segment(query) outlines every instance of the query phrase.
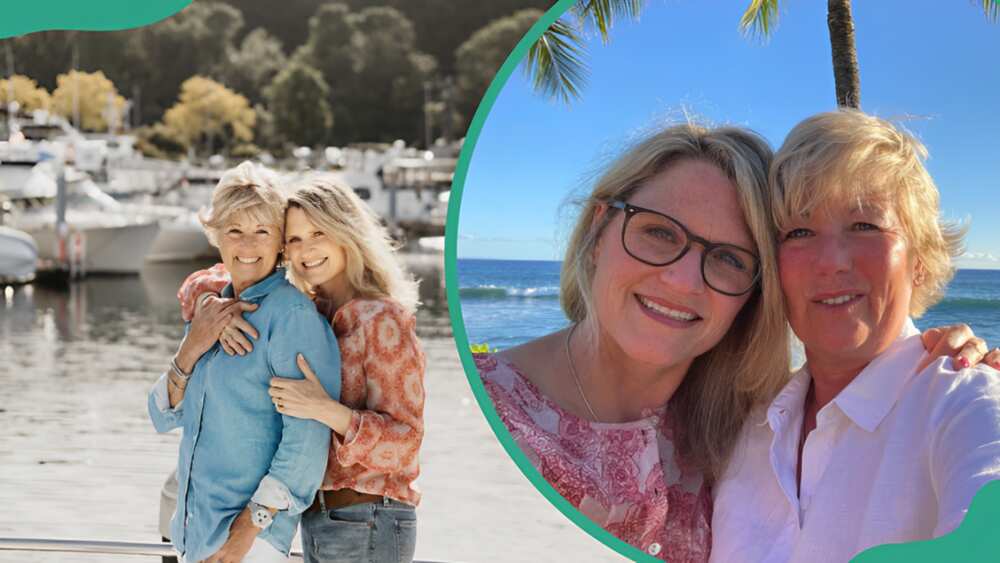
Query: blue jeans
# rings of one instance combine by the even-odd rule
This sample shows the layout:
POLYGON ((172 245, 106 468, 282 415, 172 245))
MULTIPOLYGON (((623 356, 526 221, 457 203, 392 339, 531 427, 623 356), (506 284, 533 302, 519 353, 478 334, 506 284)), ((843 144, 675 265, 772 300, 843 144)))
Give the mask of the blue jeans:
POLYGON ((303 515, 301 522, 302 546, 305 563, 410 563, 414 555, 416 539, 416 515, 414 506, 385 498, 380 501, 359 504, 338 509, 310 511, 303 515))

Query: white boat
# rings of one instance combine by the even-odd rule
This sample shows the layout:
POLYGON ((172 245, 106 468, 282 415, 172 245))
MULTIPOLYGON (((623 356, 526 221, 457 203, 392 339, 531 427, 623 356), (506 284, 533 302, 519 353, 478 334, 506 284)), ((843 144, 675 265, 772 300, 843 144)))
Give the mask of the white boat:
POLYGON ((4 119, 0 128, 0 172, 0 193, 13 199, 43 197, 43 193, 39 192, 39 186, 30 182, 34 167, 39 163, 64 157, 67 152, 67 147, 80 141, 83 137, 63 119, 49 114, 43 111, 37 111, 32 119, 19 117, 12 119, 4 119))
POLYGON ((19 201, 19 211, 13 214, 11 224, 31 235, 38 245, 39 257, 43 269, 76 268, 86 273, 134 274, 139 272, 160 230, 157 218, 137 215, 100 190, 86 175, 69 168, 65 171, 67 186, 65 222, 67 229, 62 237, 57 235, 55 194, 56 186, 54 167, 50 162, 42 162, 34 167, 28 183, 36 197, 19 201))
POLYGON ((145 257, 159 232, 158 223, 110 225, 104 216, 95 216, 91 222, 79 214, 68 212, 67 219, 70 230, 63 243, 59 242, 54 225, 54 213, 51 217, 52 222, 38 226, 29 231, 40 247, 39 258, 45 266, 58 264, 66 259, 76 260, 84 273, 139 274, 145 257))
POLYGON ((381 217, 388 223, 393 231, 404 230, 409 238, 432 236, 443 236, 448 204, 448 196, 457 160, 449 154, 436 155, 433 151, 420 151, 398 142, 384 152, 354 148, 338 149, 331 147, 326 150, 327 163, 337 167, 330 171, 348 185, 381 217))
POLYGON ((157 205, 124 204, 123 208, 138 216, 155 218, 159 222, 160 230, 158 235, 146 257, 146 261, 154 263, 192 261, 219 257, 217 249, 209 243, 203 227, 198 219, 197 213, 182 207, 157 205))
POLYGON ((33 238, 28 234, 12 228, 0 225, 0 282, 28 282, 34 277, 38 256, 38 247, 33 238))

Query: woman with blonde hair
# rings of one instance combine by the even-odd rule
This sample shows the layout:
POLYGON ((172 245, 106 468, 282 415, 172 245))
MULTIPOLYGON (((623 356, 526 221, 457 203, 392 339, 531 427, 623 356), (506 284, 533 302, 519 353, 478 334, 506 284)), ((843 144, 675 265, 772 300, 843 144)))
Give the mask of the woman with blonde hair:
POLYGON ((178 352, 149 394, 148 410, 156 430, 162 432, 183 427, 177 470, 177 504, 171 523, 171 540, 184 561, 228 562, 232 561, 285 562, 301 514, 310 506, 324 476, 331 430, 319 422, 287 415, 274 408, 268 391, 274 375, 303 378, 294 358, 306 356, 321 370, 323 383, 308 374, 324 394, 340 397, 340 356, 333 331, 308 300, 285 279, 284 269, 278 266, 283 239, 285 202, 267 171, 246 162, 225 174, 213 192, 211 212, 202 220, 209 240, 219 248, 226 269, 231 273, 229 282, 216 288, 229 301, 210 304, 188 324, 178 352), (216 341, 230 318, 246 313, 262 335, 253 351, 235 358, 221 353, 216 341))
POLYGON ((788 346, 774 257, 765 181, 772 153, 765 140, 745 129, 728 127, 713 129, 683 124, 660 131, 628 150, 601 176, 584 204, 563 260, 561 303, 572 326, 495 355, 476 356, 477 367, 500 417, 542 476, 584 514, 623 540, 652 555, 684 561, 706 560, 710 543, 711 479, 719 472, 751 406, 781 388, 788 365, 788 346))
POLYGON ((963 230, 940 219, 938 190, 923 164, 927 151, 918 140, 885 120, 853 110, 843 109, 806 118, 789 133, 770 170, 772 204, 778 230, 778 264, 789 324, 804 345, 806 362, 772 400, 763 404, 748 421, 717 491, 713 528, 712 559, 718 561, 845 561, 873 545, 921 540, 944 535, 959 526, 976 492, 987 482, 1000 479, 1000 380, 994 370, 959 360, 957 369, 940 358, 930 363, 912 320, 939 300, 954 272, 953 259, 961 255, 963 230))
MULTIPOLYGON (((414 554, 416 534, 415 508, 421 497, 414 483, 419 471, 418 454, 423 434, 424 374, 425 358, 415 332, 416 282, 406 274, 395 253, 394 245, 375 214, 349 187, 329 176, 315 175, 294 183, 285 218, 285 252, 292 282, 313 299, 316 309, 329 320, 338 339, 342 361, 340 400, 330 397, 320 386, 309 364, 300 357, 298 365, 306 375, 304 382, 275 377, 270 393, 279 413, 321 422, 333 431, 326 472, 320 492, 302 520, 303 551, 307 562, 352 561, 410 561, 414 554)), ((199 297, 218 290, 225 274, 219 267, 190 275, 181 290, 183 311, 189 315, 199 301, 197 317, 202 309, 213 305, 213 299, 199 297)), ((254 348, 244 331, 256 339, 258 331, 236 317, 219 340, 229 350, 243 355, 254 348)))
POLYGON ((502 421, 539 473, 578 510, 617 537, 655 557, 679 561, 706 561, 712 540, 712 485, 721 475, 753 406, 770 400, 788 380, 789 342, 777 264, 775 235, 767 177, 773 152, 756 133, 737 127, 707 128, 686 124, 660 130, 629 149, 607 169, 584 202, 565 255, 561 278, 561 303, 571 326, 496 354, 475 355, 480 375, 502 421))

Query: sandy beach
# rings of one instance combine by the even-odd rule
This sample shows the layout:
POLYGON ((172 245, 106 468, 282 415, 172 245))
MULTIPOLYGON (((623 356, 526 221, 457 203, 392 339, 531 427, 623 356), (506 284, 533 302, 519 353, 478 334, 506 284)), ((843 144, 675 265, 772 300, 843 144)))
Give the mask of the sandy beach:
MULTIPOLYGON (((64 294, 20 288, 6 293, 0 307, 0 377, 6 398, 0 408, 0 471, 3 475, 0 490, 0 536, 158 541, 157 518, 161 484, 175 463, 179 434, 157 435, 146 414, 146 393, 175 348, 181 327, 175 325, 172 299, 159 285, 134 279, 89 281, 64 294)), ((428 358, 425 443, 421 452, 423 501, 418 511, 417 559, 433 561, 613 561, 622 559, 560 515, 529 483, 503 451, 478 408, 462 370, 446 318, 439 314, 420 317, 421 335, 428 358)), ((129 556, 0 552, 0 561, 75 561, 150 562, 156 558, 129 556)))

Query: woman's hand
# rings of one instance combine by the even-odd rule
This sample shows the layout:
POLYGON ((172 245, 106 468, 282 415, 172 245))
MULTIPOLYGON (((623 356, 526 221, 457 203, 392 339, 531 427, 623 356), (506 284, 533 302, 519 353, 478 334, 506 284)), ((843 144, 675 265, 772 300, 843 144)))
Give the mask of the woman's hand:
POLYGON ((215 553, 203 561, 203 563, 240 563, 249 551, 256 537, 260 531, 252 522, 249 508, 244 508, 230 526, 228 537, 222 547, 215 553))
POLYGON ((229 355, 244 355, 249 353, 254 349, 250 339, 257 339, 259 335, 255 328, 241 315, 244 312, 256 310, 257 306, 254 304, 244 303, 239 312, 232 315, 229 322, 223 329, 219 337, 219 341, 224 351, 229 355))
POLYGON ((272 378, 269 393, 278 412, 284 415, 316 420, 325 424, 339 434, 344 435, 349 427, 353 411, 341 403, 329 397, 326 391, 302 354, 297 354, 297 364, 306 379, 293 379, 278 377, 272 378))
POLYGON ((945 356, 951 357, 954 369, 961 369, 976 365, 982 362, 1000 370, 1000 348, 995 348, 990 352, 984 339, 976 337, 971 328, 965 324, 957 324, 949 326, 933 328, 922 333, 921 337, 924 347, 927 352, 927 357, 918 368, 918 373, 940 357, 945 356))
POLYGON ((241 317, 242 312, 256 310, 257 305, 230 299, 221 298, 212 296, 206 299, 196 311, 187 335, 181 345, 177 358, 178 367, 189 373, 199 358, 212 347, 219 338, 223 330, 231 321, 233 317, 241 317))

